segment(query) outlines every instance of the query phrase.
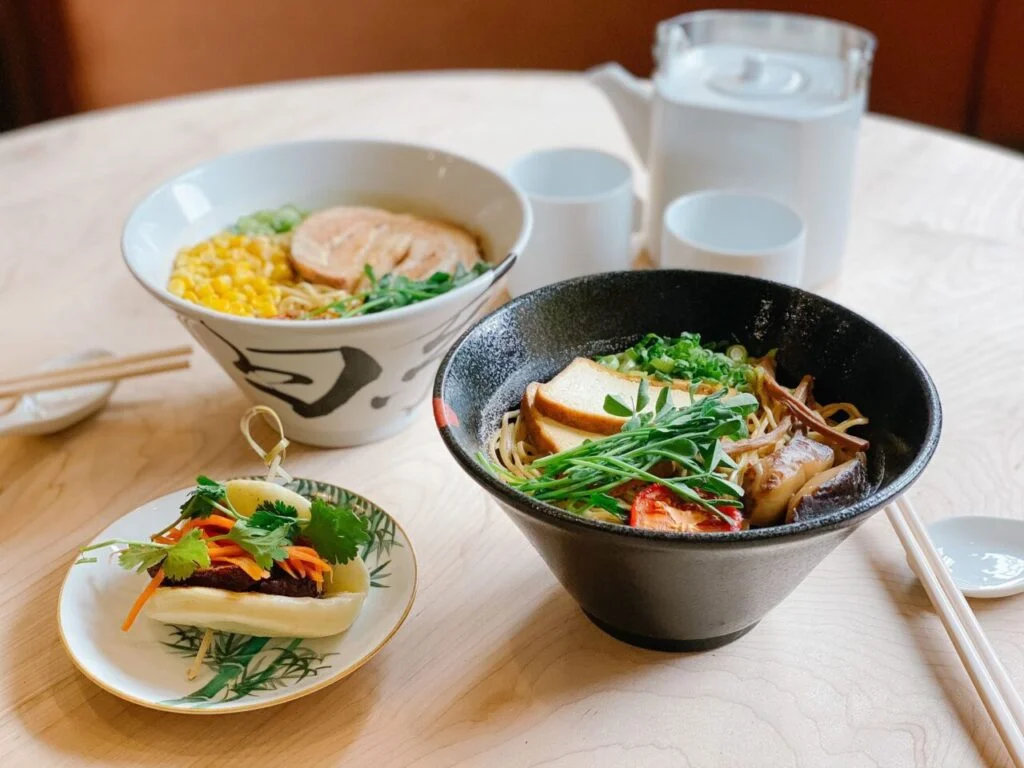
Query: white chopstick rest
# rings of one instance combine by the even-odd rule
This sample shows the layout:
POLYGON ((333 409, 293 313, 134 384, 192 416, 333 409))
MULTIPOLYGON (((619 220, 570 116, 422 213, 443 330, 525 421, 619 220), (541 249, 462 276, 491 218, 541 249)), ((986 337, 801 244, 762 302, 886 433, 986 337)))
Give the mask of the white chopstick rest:
POLYGON ((1015 766, 1024 768, 1024 704, 966 600, 956 585, 927 534, 926 528, 908 499, 897 501, 898 509, 891 506, 885 511, 929 597, 1002 740, 1015 766))

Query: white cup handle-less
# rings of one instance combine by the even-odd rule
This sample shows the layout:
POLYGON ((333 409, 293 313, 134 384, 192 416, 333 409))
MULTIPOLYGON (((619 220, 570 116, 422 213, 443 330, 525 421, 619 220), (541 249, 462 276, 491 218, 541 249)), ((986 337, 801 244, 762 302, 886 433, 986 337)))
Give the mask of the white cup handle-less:
POLYGON ((791 207, 772 197, 756 193, 721 190, 705 190, 677 198, 665 209, 662 227, 661 266, 722 272, 753 276, 797 286, 801 281, 807 232, 802 217, 791 207))
POLYGON ((574 148, 557 148, 532 153, 517 160, 508 170, 508 176, 529 199, 533 214, 533 226, 529 240, 515 267, 509 273, 507 284, 510 294, 516 296, 555 282, 589 274, 629 269, 631 260, 631 236, 638 228, 638 212, 642 212, 642 202, 634 195, 631 168, 622 158, 597 150, 574 148))

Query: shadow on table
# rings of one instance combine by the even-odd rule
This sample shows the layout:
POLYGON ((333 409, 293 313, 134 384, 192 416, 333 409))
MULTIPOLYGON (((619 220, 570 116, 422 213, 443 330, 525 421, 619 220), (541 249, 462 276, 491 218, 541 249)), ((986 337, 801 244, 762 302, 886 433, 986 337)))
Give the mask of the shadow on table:
POLYGON ((994 764, 993 760, 1003 760, 1001 743, 983 709, 966 673, 960 666, 930 601, 919 581, 910 574, 909 568, 901 559, 898 564, 906 566, 907 579, 898 579, 893 576, 894 564, 891 559, 881 556, 866 537, 853 536, 849 541, 859 547, 865 560, 873 569, 907 628, 906 634, 913 643, 917 652, 924 660, 933 678, 942 690, 949 705, 956 714, 974 749, 979 764, 994 764))
POLYGON ((560 707, 594 693, 629 686, 629 680, 643 674, 646 668, 675 662, 692 654, 669 654, 637 648, 614 639, 591 623, 572 599, 561 587, 552 585, 550 592, 543 596, 526 616, 510 627, 510 634, 477 664, 465 670, 458 684, 433 703, 430 730, 421 737, 446 746, 456 733, 471 739, 475 731, 472 724, 487 722, 487 731, 494 732, 509 728, 527 732, 560 707))
POLYGON ((64 753, 70 765, 86 761, 118 766, 216 764, 247 756, 247 763, 289 763, 283 750, 290 743, 301 743, 303 753, 319 746, 318 753, 339 755, 358 737, 376 703, 380 686, 379 657, 331 687, 281 706, 244 713, 201 716, 160 712, 126 702, 92 684, 74 667, 59 641, 55 607, 64 572, 62 568, 35 583, 12 624, 5 627, 5 683, 14 714, 32 739, 48 746, 52 760, 40 762, 39 766, 53 764, 52 752, 64 753))

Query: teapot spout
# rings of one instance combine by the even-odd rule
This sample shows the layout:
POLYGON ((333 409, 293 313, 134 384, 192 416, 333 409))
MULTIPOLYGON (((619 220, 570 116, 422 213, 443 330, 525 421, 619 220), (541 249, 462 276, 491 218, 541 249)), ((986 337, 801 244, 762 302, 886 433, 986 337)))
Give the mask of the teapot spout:
POLYGON ((646 164, 648 155, 652 102, 651 94, 641 81, 617 63, 608 63, 589 69, 583 74, 606 95, 615 110, 638 156, 646 164))

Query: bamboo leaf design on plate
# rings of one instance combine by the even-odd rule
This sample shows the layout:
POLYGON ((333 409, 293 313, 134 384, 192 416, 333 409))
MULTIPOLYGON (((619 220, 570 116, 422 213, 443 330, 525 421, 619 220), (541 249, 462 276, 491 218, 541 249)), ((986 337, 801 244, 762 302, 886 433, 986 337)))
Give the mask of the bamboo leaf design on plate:
MULTIPOLYGON (((303 645, 300 638, 283 641, 284 645, 269 646, 271 639, 228 633, 218 633, 203 664, 215 672, 214 677, 200 688, 185 696, 164 703, 203 706, 234 701, 265 691, 276 690, 317 675, 331 666, 324 661, 332 654, 323 654, 303 645)), ((170 624, 171 639, 163 644, 183 656, 194 656, 202 640, 203 629, 170 624)))

